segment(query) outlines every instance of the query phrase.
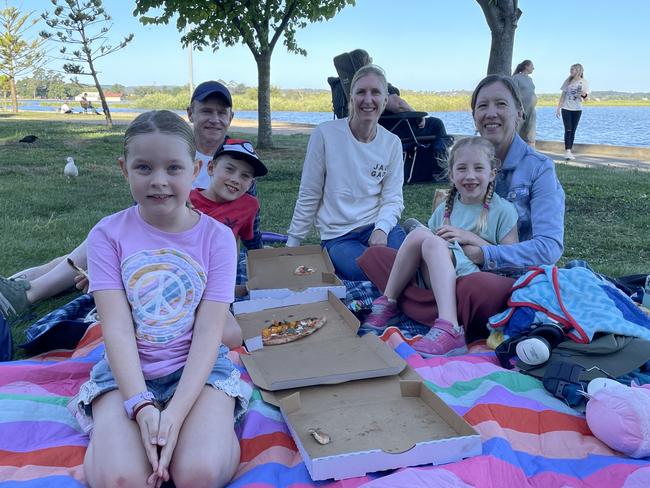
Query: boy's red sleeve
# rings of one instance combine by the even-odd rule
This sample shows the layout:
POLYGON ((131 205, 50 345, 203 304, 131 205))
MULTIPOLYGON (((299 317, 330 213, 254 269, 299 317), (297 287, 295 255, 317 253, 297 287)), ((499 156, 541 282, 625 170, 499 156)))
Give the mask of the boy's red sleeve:
POLYGON ((243 223, 240 228, 238 237, 244 240, 251 240, 254 236, 254 224, 256 215, 260 206, 256 197, 246 194, 245 197, 251 197, 249 198, 243 198, 242 219, 243 223))

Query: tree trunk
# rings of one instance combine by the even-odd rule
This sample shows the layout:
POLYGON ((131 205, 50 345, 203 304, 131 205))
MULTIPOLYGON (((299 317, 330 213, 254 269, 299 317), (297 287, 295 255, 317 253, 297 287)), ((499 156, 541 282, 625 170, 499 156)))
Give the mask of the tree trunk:
POLYGON ((510 75, 512 71, 512 57, 514 45, 514 38, 518 20, 522 13, 518 6, 517 0, 501 0, 497 2, 490 0, 477 0, 482 9, 491 33, 491 44, 490 53, 487 71, 487 75, 494 74, 510 75))
POLYGON ((10 89, 12 104, 12 112, 17 114, 18 110, 18 103, 17 99, 16 82, 14 76, 10 76, 9 79, 10 89))
POLYGON ((92 60, 89 59, 89 67, 97 90, 99 95, 106 121, 108 129, 113 129, 113 124, 112 119, 108 105, 106 101, 104 93, 100 83, 93 65, 92 60))
POLYGON ((258 77, 258 137, 257 146, 260 148, 269 148, 273 147, 270 99, 270 70, 271 52, 263 52, 257 57, 258 77))

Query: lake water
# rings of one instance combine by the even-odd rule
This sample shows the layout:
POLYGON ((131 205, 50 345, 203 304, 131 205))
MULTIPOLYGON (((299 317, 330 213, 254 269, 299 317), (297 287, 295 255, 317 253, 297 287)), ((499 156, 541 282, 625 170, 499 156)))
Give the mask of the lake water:
MULTIPOLYGON (((650 146, 650 107, 585 107, 576 134, 575 142, 627 146, 650 146)), ((555 107, 542 107, 537 109, 537 138, 541 140, 563 140, 564 129, 561 120, 555 118, 555 107)), ((457 134, 474 134, 474 126, 470 112, 430 112, 430 114, 443 120, 448 133, 457 134)), ((332 112, 281 112, 272 112, 272 120, 286 122, 316 124, 332 119, 332 112)), ((21 100, 21 110, 48 111, 56 111, 55 107, 41 105, 39 100, 21 100)), ((237 118, 257 120, 257 111, 236 111, 237 118)), ((111 108, 111 112, 141 112, 145 110, 129 108, 111 108)), ((79 110, 73 106, 74 111, 79 110)), ((184 114, 181 110, 176 112, 184 114)))

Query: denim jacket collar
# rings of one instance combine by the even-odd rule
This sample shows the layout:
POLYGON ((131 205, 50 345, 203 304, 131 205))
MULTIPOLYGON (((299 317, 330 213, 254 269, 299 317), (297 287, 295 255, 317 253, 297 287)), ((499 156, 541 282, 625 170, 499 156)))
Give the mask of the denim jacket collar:
POLYGON ((504 171, 510 171, 514 170, 518 163, 525 157, 526 153, 532 150, 528 144, 516 133, 501 168, 504 171))

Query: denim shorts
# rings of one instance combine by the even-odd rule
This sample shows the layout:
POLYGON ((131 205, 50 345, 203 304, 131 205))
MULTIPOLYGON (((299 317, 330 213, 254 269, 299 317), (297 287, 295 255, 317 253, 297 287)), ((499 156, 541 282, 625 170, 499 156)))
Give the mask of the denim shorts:
MULTIPOLYGON (((69 406, 80 425, 85 432, 90 432, 92 428, 92 402, 103 394, 118 389, 118 386, 105 355, 91 370, 90 379, 82 385, 79 392, 71 401, 69 406)), ((241 381, 239 372, 227 355, 229 351, 227 347, 221 344, 218 356, 206 383, 236 400, 234 416, 236 421, 246 411, 251 391, 247 384, 241 381)), ((147 390, 154 394, 156 405, 162 408, 170 401, 175 392, 183 372, 183 366, 177 370, 163 377, 149 380, 145 380, 147 390)))

